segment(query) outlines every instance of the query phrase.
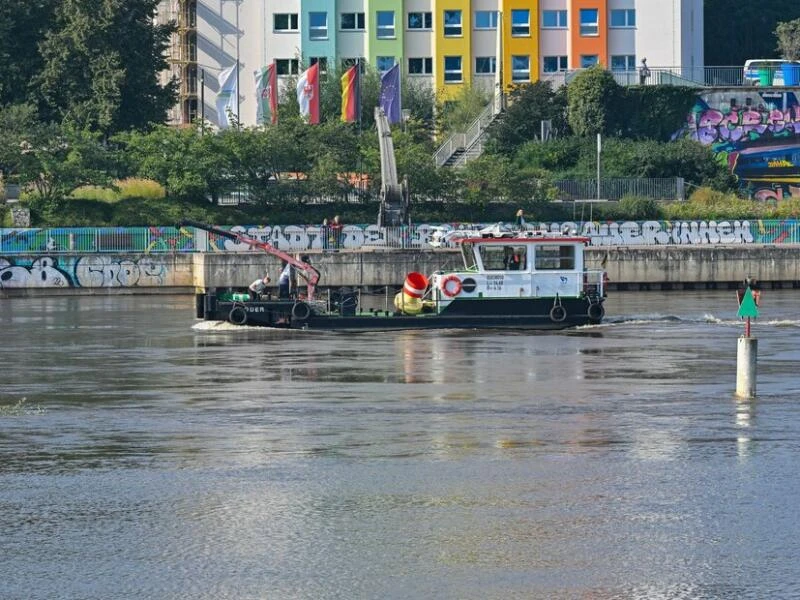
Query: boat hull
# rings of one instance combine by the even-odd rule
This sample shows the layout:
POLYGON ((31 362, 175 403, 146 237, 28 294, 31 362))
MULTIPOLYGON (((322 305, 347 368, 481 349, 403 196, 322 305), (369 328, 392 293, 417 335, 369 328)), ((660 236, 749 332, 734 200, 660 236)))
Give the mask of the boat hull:
POLYGON ((213 294, 206 293, 197 295, 197 317, 205 320, 224 321, 239 325, 294 329, 364 331, 429 329, 476 329, 483 328, 525 330, 555 330, 601 323, 604 317, 603 298, 503 298, 454 300, 438 314, 434 312, 417 315, 408 315, 393 311, 357 311, 352 307, 345 306, 333 311, 316 309, 305 303, 288 300, 234 301, 220 300, 213 294))

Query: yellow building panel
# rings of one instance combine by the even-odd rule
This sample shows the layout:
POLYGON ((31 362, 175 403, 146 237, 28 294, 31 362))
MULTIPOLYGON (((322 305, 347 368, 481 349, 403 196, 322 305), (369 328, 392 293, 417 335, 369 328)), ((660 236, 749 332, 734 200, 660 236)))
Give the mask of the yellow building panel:
POLYGON ((471 0, 435 0, 433 20, 435 35, 434 80, 437 94, 442 100, 452 99, 459 93, 465 83, 470 83, 472 76, 472 54, 471 50, 472 14, 470 8, 471 0), (460 58, 460 65, 456 65, 456 58, 460 58), (458 70, 456 66, 460 66, 460 77, 458 70))
POLYGON ((500 9, 502 13, 503 43, 503 55, 502 80, 506 89, 514 83, 524 83, 538 80, 539 74, 539 0, 500 0, 500 9))

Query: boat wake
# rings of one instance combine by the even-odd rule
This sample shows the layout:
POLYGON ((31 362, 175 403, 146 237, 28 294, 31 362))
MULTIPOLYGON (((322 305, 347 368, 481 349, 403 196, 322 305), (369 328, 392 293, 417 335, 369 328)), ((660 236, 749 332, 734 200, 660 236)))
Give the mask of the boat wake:
MULTIPOLYGON (((727 326, 742 326, 743 320, 739 319, 723 319, 709 313, 700 316, 692 317, 681 317, 674 315, 653 314, 637 315, 607 316, 602 324, 593 327, 601 327, 615 325, 630 325, 660 323, 698 323, 727 326)), ((755 321, 761 326, 768 326, 782 328, 800 327, 800 320, 785 319, 759 320, 755 321)))

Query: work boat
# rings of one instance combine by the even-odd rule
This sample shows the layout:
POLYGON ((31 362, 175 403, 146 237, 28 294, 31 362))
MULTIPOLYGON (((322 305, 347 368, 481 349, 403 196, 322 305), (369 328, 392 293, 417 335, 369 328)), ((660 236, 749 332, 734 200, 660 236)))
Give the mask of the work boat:
POLYGON ((315 296, 320 273, 306 261, 300 260, 263 242, 196 222, 183 222, 224 237, 258 247, 290 263, 307 283, 307 296, 287 299, 263 298, 255 301, 226 289, 206 289, 197 295, 197 316, 202 319, 224 321, 239 325, 318 330, 348 330, 357 331, 446 328, 496 328, 520 330, 551 330, 600 323, 604 318, 605 272, 586 269, 583 252, 590 239, 576 235, 535 231, 513 231, 497 226, 479 231, 452 231, 445 238, 460 249, 464 264, 463 269, 429 274, 414 272, 408 274, 402 289, 395 295, 392 310, 362 309, 357 292, 332 292, 326 301, 315 296))

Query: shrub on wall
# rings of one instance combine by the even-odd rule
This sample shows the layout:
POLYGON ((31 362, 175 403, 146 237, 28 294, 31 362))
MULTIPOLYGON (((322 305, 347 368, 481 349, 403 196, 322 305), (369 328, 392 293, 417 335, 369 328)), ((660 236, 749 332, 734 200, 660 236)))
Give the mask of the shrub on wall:
POLYGON ((686 118, 697 99, 698 90, 690 87, 659 85, 657 86, 635 86, 623 88, 620 110, 625 116, 620 120, 622 136, 637 139, 649 139, 668 142, 672 137, 686 122, 686 118))

